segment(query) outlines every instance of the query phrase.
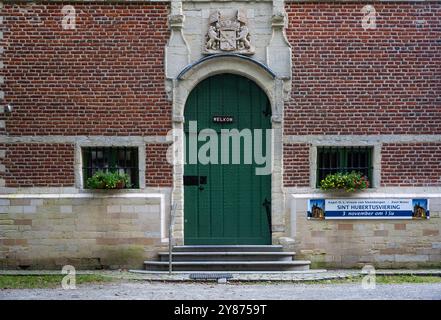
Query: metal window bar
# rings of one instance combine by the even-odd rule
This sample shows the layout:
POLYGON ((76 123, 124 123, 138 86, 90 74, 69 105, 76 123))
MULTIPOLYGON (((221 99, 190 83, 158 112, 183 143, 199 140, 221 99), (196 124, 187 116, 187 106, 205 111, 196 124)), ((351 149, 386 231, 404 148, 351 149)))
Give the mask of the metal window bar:
POLYGON ((327 175, 339 172, 351 172, 353 171, 360 172, 368 178, 370 182, 370 187, 372 187, 372 174, 373 170, 372 161, 372 147, 357 147, 317 147, 317 178, 316 185, 319 186, 321 180, 325 178, 327 175))
POLYGON ((100 170, 105 171, 117 171, 121 172, 121 170, 125 173, 129 175, 130 186, 126 186, 126 188, 139 188, 139 178, 138 155, 138 148, 134 147, 82 147, 83 172, 84 184, 85 186, 87 179, 100 170), (120 154, 123 155, 122 159, 119 158, 120 154))

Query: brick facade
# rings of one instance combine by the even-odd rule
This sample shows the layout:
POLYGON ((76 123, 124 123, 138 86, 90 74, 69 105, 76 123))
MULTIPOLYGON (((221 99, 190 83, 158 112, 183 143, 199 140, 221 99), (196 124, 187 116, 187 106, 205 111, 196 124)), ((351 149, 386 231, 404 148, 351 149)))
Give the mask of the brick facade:
POLYGON ((6 150, 5 159, 1 160, 5 166, 6 171, 3 175, 7 187, 74 187, 74 146, 70 144, 9 144, 5 146, 6 150))
POLYGON ((146 185, 156 187, 169 187, 173 185, 172 169, 172 165, 167 162, 166 156, 169 145, 167 144, 146 144, 146 185))
POLYGON ((76 13, 76 30, 62 30, 62 4, 41 3, 21 8, 13 4, 5 4, 3 9, 4 37, 4 54, 5 100, 14 102, 15 111, 7 117, 6 126, 9 135, 151 135, 155 134, 164 135, 171 127, 171 107, 166 98, 163 61, 164 49, 169 33, 167 25, 168 4, 160 2, 137 4, 111 4, 75 3, 76 13))
MULTIPOLYGON (((381 149, 381 187, 420 187, 441 186, 441 143, 383 143, 381 149)), ((307 144, 284 144, 284 186, 289 187, 308 187, 310 183, 310 167, 311 163, 309 157, 310 146, 307 144)))
MULTIPOLYGON (((164 74, 164 47, 169 36, 167 21, 169 3, 163 2, 137 4, 110 4, 76 3, 76 30, 63 30, 61 24, 62 17, 61 4, 42 3, 18 6, 13 4, 5 4, 3 9, 4 35, 4 55, 5 101, 13 101, 14 112, 8 115, 0 114, 6 121, 6 131, 8 135, 91 135, 128 136, 165 135, 171 127, 171 104, 166 98, 164 74)), ((3 161, 7 171, 5 175, 7 187, 74 186, 74 169, 69 157, 74 154, 65 155, 64 150, 44 145, 28 149, 26 164, 16 164, 15 153, 24 152, 20 146, 9 145, 7 160, 3 161), (37 149, 54 148, 43 155, 37 149), (60 170, 65 170, 64 177, 59 176, 60 170), (66 155, 66 164, 59 164, 66 155)), ((170 171, 157 164, 160 159, 149 159, 147 185, 170 186, 170 171)))
MULTIPOLYGON (((5 100, 14 102, 14 112, 5 116, 7 135, 164 135, 171 127, 171 104, 166 98, 163 68, 164 47, 169 33, 167 25, 168 3, 141 4, 75 4, 78 12, 75 30, 62 30, 60 22, 62 15, 60 5, 44 3, 33 5, 24 11, 11 4, 4 5, 4 54, 5 100), (32 20, 38 15, 39 21, 32 20)), ((436 30, 439 25, 439 9, 427 3, 416 4, 408 3, 400 5, 399 11, 393 3, 375 5, 379 15, 376 30, 362 30, 359 4, 318 3, 286 3, 289 19, 288 38, 293 47, 293 84, 291 101, 285 105, 284 134, 436 134, 441 132, 441 112, 439 106, 439 82, 435 76, 441 72, 441 56, 436 30), (423 19, 426 23, 418 25, 413 22, 415 17, 423 19)), ((309 186, 308 158, 306 149, 293 154, 290 145, 285 145, 284 186, 309 186)), ((171 186, 171 168, 155 165, 147 168, 147 186, 171 186)), ((385 173, 385 185, 400 185, 385 173)), ((435 185, 437 180, 419 181, 414 185, 435 185)), ((45 185, 42 180, 37 184, 27 183, 21 186, 45 185)), ((16 178, 13 186, 18 186, 22 180, 16 178)), ((150 159, 146 162, 159 162, 158 158, 150 159)), ((48 186, 54 182, 47 179, 48 186)))
POLYGON ((430 2, 418 3, 375 3, 375 8, 378 14, 376 21, 377 29, 363 29, 361 24, 364 14, 359 11, 366 4, 356 3, 331 3, 327 2, 299 3, 294 2, 285 4, 290 19, 287 35, 292 46, 293 58, 293 84, 291 100, 285 107, 285 134, 301 135, 308 134, 441 134, 440 83, 439 76, 441 72, 441 51, 439 39, 439 31, 441 12, 441 7, 430 2), (424 24, 417 24, 417 20, 423 20, 424 24))
MULTIPOLYGON (((351 4, 317 2, 313 3, 286 3, 289 20, 287 35, 293 50, 293 85, 291 99, 285 106, 285 134, 293 135, 350 134, 360 135, 395 134, 441 134, 441 112, 439 96, 440 85, 437 75, 441 73, 441 51, 439 40, 440 8, 429 3, 403 3, 399 5, 392 3, 374 4, 378 14, 377 29, 363 30, 361 23, 363 15, 360 11, 363 5, 355 3, 351 4), (419 25, 416 20, 425 21, 419 25)), ((441 182, 436 172, 439 168, 440 150, 435 147, 429 147, 423 152, 415 154, 412 158, 389 159, 392 155, 408 154, 408 146, 398 144, 385 154, 381 164, 383 186, 440 186, 441 182), (402 176, 407 173, 411 175, 403 182, 402 176), (417 168, 422 172, 418 177, 417 168), (435 163, 427 163, 430 158, 435 163)), ((284 145, 288 150, 284 152, 284 186, 304 186, 303 181, 307 181, 310 172, 302 166, 293 169, 292 163, 296 163, 296 158, 304 156, 305 150, 299 150, 299 155, 292 155, 290 146, 284 145)))
MULTIPOLYGON (((175 34, 176 52, 169 51, 176 61, 165 60, 165 47, 171 42, 168 17, 179 31, 180 15, 169 17, 173 10, 169 2, 151 1, 124 3, 76 2, 76 30, 62 30, 62 4, 48 1, 29 4, 18 2, 4 4, 1 46, 5 49, 1 53, 4 101, 15 106, 12 114, 0 113, 0 232, 7 230, 9 236, 0 238, 0 267, 57 267, 68 263, 88 267, 139 266, 143 259, 152 257, 167 244, 165 233, 171 199, 178 202, 178 212, 182 209, 183 189, 181 179, 173 180, 181 171, 167 162, 166 154, 169 147, 164 138, 169 130, 182 125, 178 112, 172 114, 186 97, 172 94, 191 89, 187 82, 177 90, 165 76, 166 65, 186 61, 177 48, 185 47, 175 34), (140 172, 145 173, 145 190, 117 193, 88 193, 76 187, 80 162, 75 152, 82 145, 99 145, 102 140, 104 146, 129 144, 141 149, 140 172), (32 187, 57 187, 45 198, 32 197, 43 189, 32 187), (18 198, 7 188, 20 188, 18 198)), ((283 155, 283 164, 274 165, 272 184, 273 244, 283 237, 293 237, 298 257, 312 260, 319 267, 358 267, 370 262, 383 267, 429 266, 439 268, 441 259, 440 217, 441 209, 441 111, 440 102, 441 46, 440 40, 441 7, 437 1, 375 3, 377 14, 377 29, 363 30, 362 24, 361 2, 285 1, 288 18, 287 36, 292 48, 292 89, 288 101, 283 99, 280 77, 265 88, 275 88, 273 111, 283 109, 282 133, 273 147, 278 162, 283 155), (343 139, 347 146, 353 137, 374 142, 378 157, 372 160, 381 183, 367 191, 369 197, 423 193, 430 191, 430 220, 312 221, 306 219, 307 198, 321 191, 310 187, 313 147, 326 140, 335 145, 343 139)), ((268 52, 278 50, 278 46, 266 50, 276 29, 271 27, 273 11, 269 2, 257 2, 250 19, 260 19, 250 29, 257 52, 251 58, 266 64, 268 52)), ((187 23, 183 29, 188 37, 190 63, 198 61, 205 30, 196 19, 208 19, 200 8, 215 7, 219 4, 196 1, 183 10, 187 23)), ((183 242, 184 217, 181 211, 174 229, 178 244, 183 242)), ((211 69, 208 61, 205 70, 202 63, 188 77, 211 69)), ((273 127, 280 126, 281 114, 274 118, 273 127)), ((255 74, 262 75, 268 71, 260 69, 255 74)), ((239 5, 234 2, 218 6, 239 5)), ((282 86, 290 81, 285 77, 282 86)))
POLYGON ((309 158, 309 144, 284 144, 284 185, 287 187, 308 187, 310 183, 309 178, 310 165, 309 158))
POLYGON ((382 149, 382 186, 441 186, 441 144, 431 143, 422 143, 400 144, 383 144, 382 149))

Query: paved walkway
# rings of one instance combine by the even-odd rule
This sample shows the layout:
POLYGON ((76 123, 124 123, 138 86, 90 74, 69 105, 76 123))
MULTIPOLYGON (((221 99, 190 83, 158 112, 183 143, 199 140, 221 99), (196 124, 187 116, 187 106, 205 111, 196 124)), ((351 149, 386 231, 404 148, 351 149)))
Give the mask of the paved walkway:
MULTIPOLYGON (((364 273, 360 270, 353 269, 335 270, 325 270, 316 269, 305 271, 275 272, 196 272, 192 273, 186 272, 175 272, 171 275, 166 272, 160 272, 136 270, 128 271, 84 271, 78 270, 76 274, 97 274, 106 275, 123 280, 169 281, 176 282, 191 281, 191 274, 198 274, 210 275, 219 274, 226 274, 233 277, 228 281, 232 282, 261 281, 281 281, 298 282, 320 280, 324 280, 341 279, 358 276, 364 273)), ((396 269, 382 270, 380 269, 375 271, 377 275, 428 275, 441 276, 441 269, 422 269, 418 270, 396 269)), ((0 270, 0 275, 60 275, 61 271, 49 270, 34 270, 30 271, 18 270, 0 270)))
POLYGON ((312 284, 290 283, 237 283, 221 284, 213 283, 153 282, 129 282, 123 281, 119 283, 96 285, 83 285, 73 290, 53 289, 36 289, 0 290, 0 299, 42 299, 46 300, 57 299, 69 300, 74 299, 96 299, 100 300, 115 299, 140 299, 155 300, 164 299, 171 300, 175 299, 190 300, 212 300, 237 299, 256 300, 260 299, 267 300, 300 300, 305 299, 320 300, 325 299, 334 300, 361 299, 365 300, 372 299, 378 300, 404 299, 419 300, 424 299, 441 300, 441 283, 423 284, 411 284, 377 285, 375 289, 363 289, 359 283, 343 284, 312 284))
MULTIPOLYGON (((124 271, 78 271, 77 274, 99 274, 111 276, 117 279, 116 282, 101 284, 89 284, 79 285, 75 290, 64 290, 60 288, 50 289, 14 289, 0 290, 0 300, 19 299, 125 299, 180 299, 184 300, 207 299, 244 299, 248 300, 261 299, 275 300, 282 299, 310 299, 314 300, 331 299, 407 299, 415 300, 428 299, 441 300, 441 283, 407 284, 378 284, 375 289, 363 289, 361 283, 333 284, 313 283, 309 281, 352 277, 360 275, 361 270, 311 270, 292 272, 242 272, 232 273, 233 278, 226 284, 219 284, 215 282, 190 282, 190 274, 185 272, 178 272, 171 275, 165 272, 139 272, 135 273, 124 271)), ((376 270, 377 275, 386 274, 441 275, 441 270, 376 270)), ((60 274, 60 271, 10 271, 0 271, 0 275, 25 275, 60 274)))

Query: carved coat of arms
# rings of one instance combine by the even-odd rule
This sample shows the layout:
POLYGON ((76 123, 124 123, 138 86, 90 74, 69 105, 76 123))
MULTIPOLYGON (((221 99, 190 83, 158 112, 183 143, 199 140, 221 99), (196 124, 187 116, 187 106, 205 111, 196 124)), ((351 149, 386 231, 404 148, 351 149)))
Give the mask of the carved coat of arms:
POLYGON ((219 11, 217 11, 211 14, 209 20, 209 26, 203 51, 204 54, 214 54, 224 52, 229 52, 250 55, 254 54, 255 49, 251 42, 249 30, 247 24, 246 14, 242 10, 238 10, 234 19, 224 18, 219 11))

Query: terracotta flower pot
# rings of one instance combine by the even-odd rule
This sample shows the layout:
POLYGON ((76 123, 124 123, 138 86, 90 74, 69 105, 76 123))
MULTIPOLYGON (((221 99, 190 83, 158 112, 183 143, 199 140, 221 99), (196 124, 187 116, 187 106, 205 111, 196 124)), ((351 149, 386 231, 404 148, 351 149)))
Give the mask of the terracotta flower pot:
POLYGON ((116 189, 123 189, 125 186, 125 182, 123 181, 118 181, 116 184, 116 189))
POLYGON ((100 183, 97 187, 97 189, 105 189, 106 187, 106 185, 104 181, 100 183))

